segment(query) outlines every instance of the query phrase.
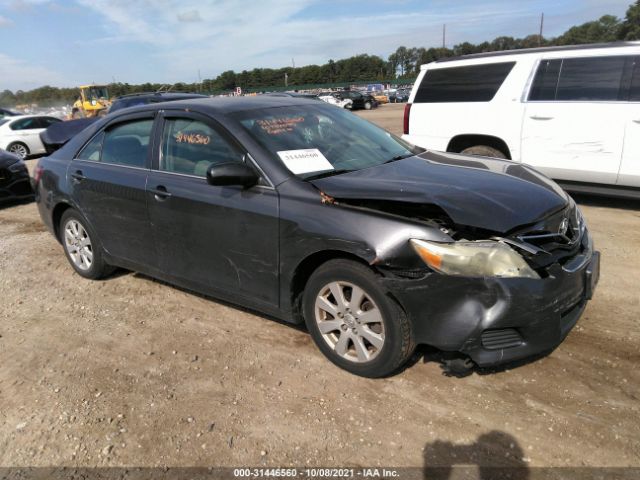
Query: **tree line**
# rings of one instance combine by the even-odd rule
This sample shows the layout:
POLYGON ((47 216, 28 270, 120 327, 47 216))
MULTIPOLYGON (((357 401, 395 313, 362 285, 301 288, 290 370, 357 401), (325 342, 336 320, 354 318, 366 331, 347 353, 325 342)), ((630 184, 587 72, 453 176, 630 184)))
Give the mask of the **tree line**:
MULTIPOLYGON (((523 38, 503 36, 477 44, 466 42, 456 45, 452 48, 408 48, 402 45, 385 60, 379 56, 363 54, 335 61, 330 59, 325 65, 309 65, 301 67, 259 68, 237 72, 229 70, 212 79, 206 79, 199 83, 179 83, 172 86, 170 90, 210 93, 228 92, 239 86, 246 91, 274 90, 286 87, 293 89, 315 86, 370 82, 411 83, 419 71, 420 65, 443 58, 469 54, 547 46, 582 44, 608 42, 623 40, 640 40, 640 0, 636 0, 629 8, 624 19, 610 15, 570 28, 559 37, 545 38, 538 35, 529 35, 523 38)), ((44 106, 72 103, 78 96, 78 88, 60 88, 44 86, 33 90, 13 92, 9 90, 0 91, 0 106, 9 107, 24 104, 36 104, 44 106)), ((108 88, 111 96, 160 90, 167 86, 156 83, 133 84, 124 83, 111 83, 108 88)))

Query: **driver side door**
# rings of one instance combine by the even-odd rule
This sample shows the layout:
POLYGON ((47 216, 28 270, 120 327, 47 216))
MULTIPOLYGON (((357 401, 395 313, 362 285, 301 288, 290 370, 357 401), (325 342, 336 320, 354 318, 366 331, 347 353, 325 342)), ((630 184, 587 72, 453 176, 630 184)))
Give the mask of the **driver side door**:
POLYGON ((261 304, 277 306, 279 288, 278 199, 276 190, 266 182, 249 188, 238 186, 213 186, 207 182, 206 173, 209 166, 215 164, 251 161, 242 147, 214 120, 203 115, 182 111, 162 113, 153 166, 147 182, 147 203, 157 258, 157 266, 162 276, 176 283, 201 291, 246 298, 261 304))

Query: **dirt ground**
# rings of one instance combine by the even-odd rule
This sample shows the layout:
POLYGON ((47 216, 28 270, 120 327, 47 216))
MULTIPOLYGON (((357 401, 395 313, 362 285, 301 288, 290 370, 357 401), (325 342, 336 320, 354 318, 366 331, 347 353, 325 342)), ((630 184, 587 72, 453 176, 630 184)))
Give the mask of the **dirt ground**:
MULTIPOLYGON (((33 202, 0 208, 0 466, 391 466, 424 466, 455 462, 515 466, 640 466, 640 203, 583 197, 578 199, 603 258, 599 288, 578 324, 561 346, 547 357, 499 372, 476 372, 463 378, 446 376, 433 353, 423 349, 415 364, 390 379, 367 380, 343 372, 323 358, 306 332, 258 314, 183 291, 134 273, 122 272, 104 281, 87 281, 73 272, 59 245, 43 226, 33 202)), ((361 115, 398 134, 402 123, 402 105, 388 105, 361 115)))

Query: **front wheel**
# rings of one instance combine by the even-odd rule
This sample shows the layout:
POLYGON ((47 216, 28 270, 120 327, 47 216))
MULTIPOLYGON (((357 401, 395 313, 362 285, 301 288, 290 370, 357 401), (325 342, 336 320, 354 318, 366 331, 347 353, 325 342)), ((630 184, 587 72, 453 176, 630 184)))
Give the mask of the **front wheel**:
POLYGON ((364 103, 364 108, 367 110, 371 110, 372 108, 372 103, 368 101, 364 103))
POLYGON ((305 289, 303 300, 304 316, 307 327, 316 344, 326 357, 336 365, 356 375, 374 378, 390 375, 404 365, 414 350, 409 320, 397 303, 387 295, 379 284, 375 274, 365 266, 353 261, 339 259, 327 262, 313 273, 305 289))
POLYGON ((62 216, 59 229, 60 237, 67 259, 76 272, 85 278, 94 279, 99 279, 104 277, 113 271, 113 268, 105 263, 103 258, 102 247, 96 235, 94 235, 83 216, 78 212, 72 209, 68 209, 62 216))

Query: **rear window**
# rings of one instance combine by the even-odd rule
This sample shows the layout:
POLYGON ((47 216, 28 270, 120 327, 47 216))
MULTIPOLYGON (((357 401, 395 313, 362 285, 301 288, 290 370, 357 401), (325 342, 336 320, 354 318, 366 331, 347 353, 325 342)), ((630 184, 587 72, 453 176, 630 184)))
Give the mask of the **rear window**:
POLYGON ((625 66, 630 57, 626 56, 574 58, 541 61, 534 79, 529 97, 529 101, 613 101, 624 100, 624 92, 621 92, 622 82, 625 66))
POLYGON ((497 63, 427 70, 414 99, 414 103, 476 102, 487 102, 492 100, 515 64, 515 62, 502 62, 497 63))

